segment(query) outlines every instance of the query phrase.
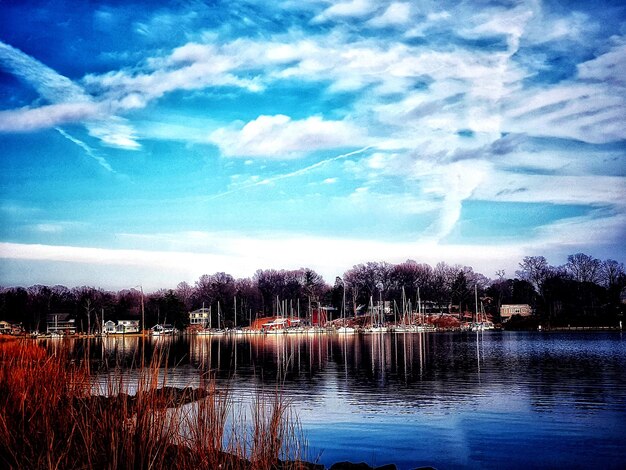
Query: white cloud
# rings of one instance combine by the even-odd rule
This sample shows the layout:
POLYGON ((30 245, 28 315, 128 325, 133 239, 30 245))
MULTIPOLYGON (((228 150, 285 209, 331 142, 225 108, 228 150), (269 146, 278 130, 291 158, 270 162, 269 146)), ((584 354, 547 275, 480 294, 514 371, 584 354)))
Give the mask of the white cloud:
POLYGON ((29 132, 71 123, 83 122, 99 114, 99 109, 97 105, 93 103, 83 102, 76 102, 72 103, 65 103, 46 105, 35 108, 26 108, 3 111, 0 111, 0 132, 29 132))
POLYGON ((567 138, 586 142, 599 144, 618 141, 626 139, 626 127, 622 125, 626 118, 626 99, 620 91, 604 83, 586 84, 571 83, 540 89, 531 89, 517 93, 504 110, 505 128, 509 131, 537 136, 567 138))
POLYGON ((374 4, 368 0, 351 0, 343 2, 335 3, 313 19, 314 23, 319 22, 323 22, 334 19, 361 18, 368 15, 376 8, 374 4))
POLYGON ((117 109, 132 109, 146 106, 149 102, 175 90, 195 90, 210 87, 234 86, 258 92, 262 87, 256 78, 240 78, 231 72, 244 64, 244 57, 222 51, 211 45, 189 43, 173 50, 169 57, 148 59, 148 70, 123 70, 111 72, 101 75, 89 74, 82 79, 87 88, 102 95, 117 109))
POLYGON ((407 3, 394 2, 389 5, 382 15, 373 18, 367 23, 370 25, 376 27, 398 26, 406 24, 411 21, 411 5, 407 3))
POLYGON ((57 72, 19 50, 0 41, 0 61, 9 71, 27 82, 48 102, 55 103, 86 102, 90 100, 82 88, 75 84, 68 78, 57 73, 57 72))
POLYGON ((477 271, 491 277, 499 268, 513 274, 520 259, 531 253, 553 253, 555 248, 564 256, 574 252, 600 249, 600 245, 594 245, 594 237, 609 245, 615 243, 615 232, 625 228, 624 216, 604 220, 573 219, 545 227, 525 242, 480 245, 442 244, 431 241, 397 242, 347 238, 316 237, 299 234, 273 233, 259 233, 244 235, 232 232, 185 232, 153 234, 118 234, 118 240, 132 244, 140 243, 149 249, 108 249, 10 243, 0 243, 0 259, 5 260, 1 281, 19 282, 24 276, 24 265, 40 275, 20 282, 27 284, 47 281, 43 277, 46 270, 54 270, 52 277, 56 283, 91 284, 118 289, 142 283, 146 291, 173 287, 183 279, 192 283, 203 274, 224 271, 238 277, 250 277, 259 268, 295 269, 307 266, 322 274, 328 283, 356 264, 372 260, 387 261, 393 263, 413 259, 433 265, 440 261, 471 266, 477 271))
POLYGON ((441 198, 440 213, 438 220, 428 228, 427 233, 436 240, 441 240, 450 234, 460 219, 463 201, 470 198, 480 188, 484 186, 491 171, 491 164, 485 161, 469 160, 465 160, 446 164, 439 164, 427 169, 417 169, 416 174, 422 173, 421 178, 424 184, 424 193, 441 198))
POLYGON ((535 8, 533 12, 533 18, 527 25, 524 36, 524 40, 530 44, 535 45, 543 45, 550 42, 554 43, 567 41, 582 44, 588 44, 589 40, 595 36, 601 27, 593 17, 579 11, 573 11, 568 14, 558 13, 553 15, 547 11, 540 8, 535 8))
POLYGON ((537 202, 557 204, 608 205, 625 207, 624 196, 626 192, 626 178, 617 176, 583 175, 579 176, 565 175, 533 175, 501 171, 496 171, 490 173, 482 185, 475 190, 473 198, 483 200, 517 202, 537 202))
POLYGON ((360 213, 365 217, 373 218, 378 215, 384 216, 386 220, 395 220, 406 216, 427 214, 436 212, 441 207, 440 203, 417 192, 413 193, 409 192, 396 192, 392 194, 386 194, 378 192, 370 186, 357 187, 347 198, 336 198, 337 205, 345 208, 352 213, 360 213))
POLYGON ((578 75, 580 79, 605 82, 622 87, 626 87, 626 42, 615 46, 609 51, 591 60, 578 65, 578 75))
POLYGON ((292 120, 289 116, 282 115, 266 116, 262 115, 244 125, 231 128, 221 128, 211 133, 209 137, 209 141, 218 145, 222 153, 227 156, 257 156, 269 158, 291 158, 300 154, 317 150, 352 146, 357 142, 362 142, 362 137, 358 129, 350 123, 339 121, 326 121, 316 116, 301 120, 292 120))
POLYGON ((561 253, 565 256, 577 252, 589 250, 593 251, 608 247, 612 257, 620 256, 619 247, 623 245, 626 228, 626 216, 623 212, 615 214, 606 214, 599 210, 585 216, 569 218, 541 227, 536 234, 536 238, 542 241, 543 248, 546 252, 561 253))
POLYGON ((112 117, 105 120, 92 122, 88 124, 89 134, 101 140, 105 145, 122 148, 130 150, 136 150, 140 148, 140 144, 136 140, 136 134, 134 129, 129 125, 127 120, 117 117, 112 117))
POLYGON ((57 234, 63 233, 72 230, 83 230, 88 228, 89 224, 83 222, 75 221, 46 221, 38 223, 29 226, 29 229, 36 232, 48 235, 57 234))
MULTIPOLYGON (((441 245, 430 243, 399 243, 354 239, 340 239, 292 235, 279 233, 244 236, 234 233, 177 233, 135 237, 145 245, 158 244, 171 241, 183 249, 174 251, 84 248, 80 247, 0 243, 0 259, 36 263, 40 268, 43 264, 63 267, 56 276, 57 282, 65 282, 63 276, 71 276, 73 283, 94 283, 111 288, 122 288, 142 282, 144 289, 172 288, 183 279, 192 282, 203 274, 224 271, 238 277, 250 277, 259 268, 295 269, 306 266, 316 270, 329 282, 356 264, 373 259, 367 253, 374 254, 374 259, 392 262, 401 262, 410 258, 433 264, 442 260, 474 266, 477 271, 483 270, 488 275, 502 267, 508 268, 513 260, 522 259, 524 247, 518 246, 490 247, 482 251, 479 247, 441 245), (198 251, 184 250, 187 240, 192 247, 200 244, 204 247, 198 251)), ((15 275, 3 270, 3 278, 15 275)), ((133 239, 131 234, 119 238, 133 239)))
POLYGON ((529 21, 534 16, 534 12, 526 6, 520 6, 516 8, 508 10, 491 10, 486 13, 477 15, 473 20, 479 24, 473 28, 465 29, 462 33, 469 37, 477 37, 496 34, 506 35, 509 49, 512 54, 518 51, 520 39, 525 32, 529 21))
POLYGON ((51 234, 56 233, 60 233, 64 231, 64 227, 60 224, 39 223, 41 224, 36 224, 33 228, 35 231, 43 233, 49 233, 51 234))
POLYGON ((140 146, 132 137, 133 132, 129 125, 120 125, 120 118, 112 115, 108 105, 96 101, 78 85, 35 59, 9 45, 0 42, 0 61, 9 71, 28 83, 39 93, 41 97, 51 103, 35 108, 26 108, 0 112, 0 131, 24 132, 60 126, 67 123, 83 122, 92 135, 100 138, 105 145, 136 149, 140 146))

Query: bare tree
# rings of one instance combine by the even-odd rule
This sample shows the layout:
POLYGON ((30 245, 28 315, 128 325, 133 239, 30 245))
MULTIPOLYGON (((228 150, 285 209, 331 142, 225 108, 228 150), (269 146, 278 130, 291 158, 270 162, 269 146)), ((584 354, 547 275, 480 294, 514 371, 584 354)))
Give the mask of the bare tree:
POLYGON ((623 280, 626 275, 624 268, 624 264, 612 259, 608 259, 601 263, 600 276, 601 282, 605 287, 610 288, 619 284, 621 280, 623 280))
POLYGON ((187 282, 183 281, 177 285, 175 292, 178 297, 184 304, 187 310, 191 310, 192 308, 194 290, 192 286, 190 286, 187 282))
POLYGON ((582 253, 578 253, 573 255, 568 256, 568 260, 565 266, 567 273, 572 276, 573 279, 579 282, 590 282, 595 283, 600 281, 601 277, 601 270, 602 266, 601 261, 591 256, 582 253))
POLYGON ((539 294, 543 296, 543 284, 550 274, 551 268, 548 264, 546 258, 542 256, 526 256, 520 264, 519 262, 520 270, 516 271, 516 275, 522 280, 530 282, 539 294))

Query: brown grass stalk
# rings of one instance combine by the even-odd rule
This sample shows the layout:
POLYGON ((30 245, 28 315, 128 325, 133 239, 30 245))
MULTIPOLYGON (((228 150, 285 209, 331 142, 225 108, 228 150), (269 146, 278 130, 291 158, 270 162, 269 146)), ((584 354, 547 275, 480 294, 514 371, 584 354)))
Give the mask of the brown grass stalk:
POLYGON ((232 398, 227 390, 218 390, 214 379, 202 380, 201 390, 177 389, 167 386, 166 351, 157 351, 145 367, 137 366, 131 371, 116 370, 106 376, 103 391, 94 389, 95 376, 89 371, 88 360, 76 362, 70 359, 70 342, 63 342, 52 352, 32 340, 0 341, 0 467, 15 469, 166 469, 217 468, 239 470, 267 470, 275 468, 297 468, 304 451, 297 421, 279 393, 269 398, 259 395, 253 405, 251 427, 241 413, 236 416, 232 398), (280 459, 294 462, 289 465, 280 459))

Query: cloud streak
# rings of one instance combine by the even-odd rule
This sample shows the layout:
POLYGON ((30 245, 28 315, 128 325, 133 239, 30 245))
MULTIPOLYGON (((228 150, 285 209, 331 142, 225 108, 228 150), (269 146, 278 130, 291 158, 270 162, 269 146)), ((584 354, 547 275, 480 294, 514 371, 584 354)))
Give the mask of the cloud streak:
POLYGON ((98 163, 102 167, 106 170, 112 173, 116 173, 115 172, 106 159, 102 157, 95 154, 94 150, 82 141, 72 136, 60 128, 56 128, 57 132, 58 132, 64 137, 84 150, 87 155, 98 163))
POLYGON ((206 198, 208 200, 213 200, 255 187, 269 185, 282 180, 292 178, 303 175, 322 167, 332 162, 345 159, 349 157, 361 154, 373 147, 368 146, 357 150, 332 157, 320 161, 301 169, 259 180, 240 186, 238 186, 232 189, 206 198))
POLYGON ((56 127, 69 123, 84 123, 90 134, 99 139, 106 145, 134 150, 140 147, 130 126, 125 123, 124 119, 113 115, 106 111, 110 107, 105 103, 98 102, 81 87, 69 79, 19 50, 0 41, 0 63, 10 72, 33 87, 48 104, 41 106, 9 110, 0 112, 0 132, 27 132, 56 127))

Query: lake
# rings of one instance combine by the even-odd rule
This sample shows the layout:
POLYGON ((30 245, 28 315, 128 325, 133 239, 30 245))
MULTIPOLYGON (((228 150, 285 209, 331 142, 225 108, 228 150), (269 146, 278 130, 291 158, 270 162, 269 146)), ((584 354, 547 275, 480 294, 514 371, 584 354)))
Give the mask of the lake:
MULTIPOLYGON (((169 385, 198 386, 202 372, 211 371, 221 385, 229 387, 234 397, 249 398, 259 389, 273 391, 279 385, 297 413, 309 444, 311 457, 328 466, 339 461, 364 461, 372 465, 395 463, 400 470, 429 465, 438 468, 626 468, 626 339, 620 332, 476 332, 352 335, 291 335, 147 338, 145 354, 149 356, 157 345, 169 346, 169 385)), ((114 338, 97 339, 91 353, 95 359, 130 361, 141 346, 141 338, 114 338)))

